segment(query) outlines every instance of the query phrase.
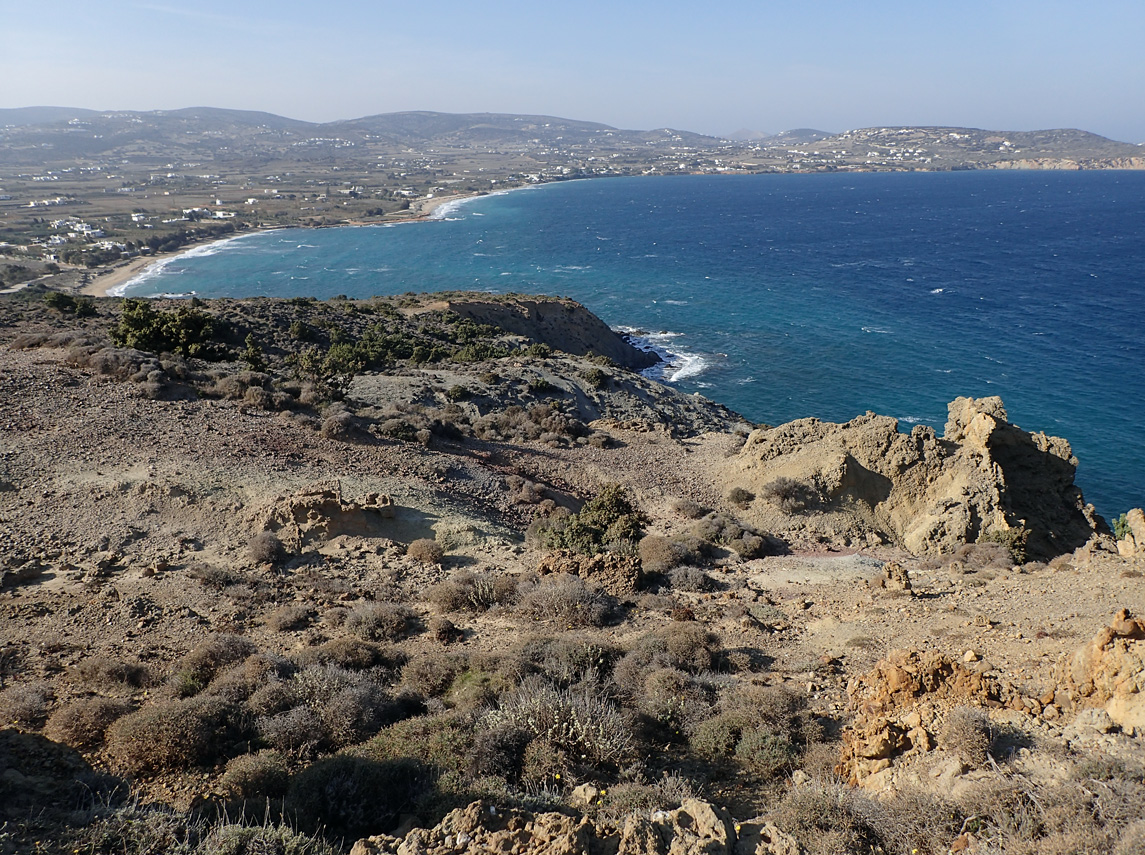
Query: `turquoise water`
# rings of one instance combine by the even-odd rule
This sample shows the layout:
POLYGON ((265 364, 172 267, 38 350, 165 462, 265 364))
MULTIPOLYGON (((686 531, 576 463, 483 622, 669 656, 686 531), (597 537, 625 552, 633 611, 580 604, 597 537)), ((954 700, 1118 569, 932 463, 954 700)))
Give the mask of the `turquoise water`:
POLYGON ((663 377, 686 391, 699 391, 757 421, 775 423, 810 415, 841 422, 869 410, 943 430, 947 402, 959 395, 1001 395, 1015 424, 1068 438, 1081 462, 1077 483, 1107 517, 1145 503, 1145 450, 1139 436, 1145 404, 1145 172, 969 172, 918 174, 695 176, 578 181, 526 189, 444 208, 435 221, 391 226, 267 232, 193 250, 128 287, 131 294, 179 293, 206 296, 361 296, 441 289, 475 289, 567 295, 581 301, 613 326, 640 329, 674 356, 663 377))

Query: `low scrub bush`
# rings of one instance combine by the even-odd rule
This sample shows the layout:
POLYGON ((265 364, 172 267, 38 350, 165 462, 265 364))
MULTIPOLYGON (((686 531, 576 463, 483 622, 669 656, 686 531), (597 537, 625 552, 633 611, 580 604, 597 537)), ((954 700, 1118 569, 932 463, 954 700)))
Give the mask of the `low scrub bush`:
POLYGON ((130 663, 105 656, 94 656, 82 660, 73 669, 74 676, 86 685, 99 688, 141 688, 151 682, 151 675, 147 668, 136 663, 130 663))
POLYGON ((409 760, 392 760, 378 761, 354 756, 343 755, 321 760, 298 773, 291 779, 285 802, 286 813, 303 829, 311 833, 321 833, 329 839, 347 842, 391 829, 399 816, 413 807, 430 784, 430 775, 420 764, 409 760))
POLYGON ((54 692, 47 683, 18 683, 0 691, 0 723, 18 725, 24 727, 36 728, 43 724, 54 697, 54 692))
POLYGON ((993 737, 990 720, 983 710, 972 707, 961 706, 955 708, 948 713, 939 735, 939 745, 968 765, 977 768, 985 763, 993 737))
POLYGON ((372 669, 397 670, 404 664, 406 657, 401 651, 385 645, 350 636, 342 636, 326 642, 316 647, 307 648, 294 654, 294 660, 300 665, 332 665, 353 671, 372 669))
POLYGON ((122 700, 98 697, 78 699, 55 711, 47 722, 44 732, 49 738, 76 748, 93 748, 103 743, 108 728, 118 719, 132 711, 132 705, 122 700))
POLYGON ((281 754, 303 758, 311 756, 326 737, 326 728, 319 713, 305 704, 271 715, 261 716, 255 720, 255 729, 262 742, 281 754))
POLYGON ((560 689, 538 677, 531 677, 502 699, 497 709, 489 711, 481 720, 481 727, 487 730, 514 728, 521 730, 591 764, 615 764, 627 758, 635 745, 632 732, 627 718, 617 705, 597 689, 587 686, 560 689))
POLYGON ((635 507, 624 488, 619 485, 606 485, 596 497, 586 502, 579 512, 566 517, 551 517, 546 525, 540 527, 536 533, 543 545, 551 549, 564 549, 583 554, 591 555, 608 550, 622 549, 625 544, 634 544, 640 540, 647 517, 635 507))
POLYGON ((255 645, 247 639, 240 636, 227 634, 218 634, 201 643, 181 659, 172 680, 173 687, 177 694, 184 697, 196 694, 204 689, 223 668, 238 663, 257 652, 255 645))
POLYGON ((277 632, 283 632, 300 630, 306 628, 310 623, 314 614, 311 608, 300 605, 285 605, 273 611, 266 617, 265 622, 268 627, 277 632))
POLYGON ((818 492, 810 485, 789 477, 779 477, 765 484, 761 490, 762 497, 786 514, 793 514, 801 512, 815 506, 818 500, 818 492))
POLYGON ((680 540, 673 540, 660 535, 649 534, 639 541, 638 551, 643 569, 651 573, 663 573, 682 564, 693 563, 699 558, 695 544, 680 540))
POLYGON ((233 709, 219 698, 192 698, 184 700, 154 703, 115 721, 106 732, 106 751, 114 766, 130 774, 143 775, 184 769, 214 761, 225 743, 233 709))
POLYGON ((277 564, 286 557, 286 551, 284 545, 277 535, 272 532, 265 531, 257 534, 253 537, 249 545, 249 553, 251 558, 255 563, 264 564, 277 564))
POLYGON ((415 560, 427 564, 441 564, 444 558, 444 550, 434 539, 422 538, 413 541, 407 546, 406 554, 415 560))
POLYGON ((346 616, 345 627, 348 632, 364 640, 371 641, 396 640, 404 637, 414 629, 415 615, 408 607, 394 603, 379 603, 375 602, 357 606, 346 616))
POLYGON ((427 599, 438 609, 444 612, 458 612, 463 611, 484 612, 495 606, 512 604, 516 599, 519 580, 516 576, 496 572, 474 573, 464 572, 435 585, 427 593, 427 599))
POLYGON ((224 792, 231 798, 246 799, 279 798, 285 794, 289 779, 286 763, 283 756, 274 751, 264 750, 254 754, 245 754, 231 759, 226 765, 226 769, 220 780, 220 784, 224 792))
POLYGON ((402 684, 423 697, 440 697, 448 691, 456 678, 465 668, 466 664, 463 656, 438 653, 429 653, 412 658, 401 671, 402 684))
POLYGON ((519 597, 515 610, 516 614, 534 620, 555 621, 568 627, 603 626, 612 613, 611 605, 605 595, 589 589, 579 577, 566 574, 548 576, 525 580, 519 588, 519 597))
POLYGON ((150 300, 138 299, 124 299, 121 320, 109 331, 115 345, 156 353, 168 352, 190 357, 216 359, 225 356, 225 350, 220 344, 223 328, 216 318, 196 308, 184 305, 170 311, 156 310, 150 300))

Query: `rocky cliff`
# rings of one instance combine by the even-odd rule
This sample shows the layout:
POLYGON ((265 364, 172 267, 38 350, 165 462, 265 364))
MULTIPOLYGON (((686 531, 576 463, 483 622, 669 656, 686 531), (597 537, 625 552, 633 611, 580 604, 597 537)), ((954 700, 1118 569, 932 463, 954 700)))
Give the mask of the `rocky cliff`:
POLYGON ((938 554, 981 539, 995 539, 1043 558, 1070 551, 1086 543, 1101 525, 1073 482, 1077 462, 1066 440, 1025 431, 1009 422, 1001 399, 995 397, 979 399, 960 398, 949 404, 949 419, 940 438, 931 427, 917 426, 908 434, 899 433, 896 419, 869 413, 842 425, 811 418, 753 432, 740 452, 727 463, 726 480, 763 498, 748 510, 748 519, 770 531, 801 526, 812 536, 845 536, 862 541, 889 541, 916 554, 938 554))
POLYGON ((659 362, 658 356, 637 349, 580 304, 568 299, 514 297, 510 299, 465 299, 448 301, 448 309, 467 318, 545 343, 554 349, 583 357, 591 353, 607 357, 620 366, 638 371, 659 362))

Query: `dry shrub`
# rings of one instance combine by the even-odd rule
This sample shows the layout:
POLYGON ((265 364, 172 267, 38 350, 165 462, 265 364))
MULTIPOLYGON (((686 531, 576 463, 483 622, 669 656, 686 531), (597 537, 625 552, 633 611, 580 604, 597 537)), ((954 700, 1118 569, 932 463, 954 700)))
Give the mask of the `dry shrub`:
POLYGON ((151 675, 147 668, 139 664, 126 662, 106 656, 95 656, 84 659, 74 667, 73 674, 86 685, 99 688, 141 688, 151 682, 151 675))
POLYGON ((480 726, 487 730, 514 728, 526 731, 534 738, 546 741, 556 748, 593 764, 619 762, 628 756, 635 744, 628 719, 616 704, 596 688, 589 686, 579 686, 567 689, 558 688, 538 677, 530 677, 512 692, 502 698, 499 706, 482 717, 480 726))
POLYGON ((313 609, 300 605, 284 605, 269 614, 265 620, 266 625, 274 631, 279 632, 293 631, 303 629, 309 625, 314 615, 313 609))
POLYGON ((54 712, 45 726, 45 734, 54 741, 61 742, 75 748, 91 748, 102 744, 108 729, 114 722, 132 710, 132 705, 122 700, 96 697, 77 699, 54 712))
POLYGON ((973 707, 961 706, 955 708, 948 713, 939 735, 939 745, 946 751, 956 756, 964 763, 975 768, 984 764, 993 738, 991 722, 983 710, 973 707))
POLYGON ((197 581, 205 587, 212 590, 221 591, 226 587, 246 581, 246 577, 231 570, 217 567, 203 563, 197 563, 188 568, 187 572, 189 576, 197 581))
POLYGON ((346 616, 345 627, 348 632, 366 641, 396 640, 404 637, 414 629, 415 614, 408 607, 394 603, 368 603, 356 607, 346 616))
POLYGON ((653 783, 625 782, 609 787, 597 804, 597 815, 620 825, 629 816, 636 813, 648 816, 657 811, 669 811, 678 808, 685 800, 699 798, 699 792, 692 782, 676 773, 664 773, 660 779, 653 783))
POLYGON ((525 754, 533 737, 527 730, 515 727, 508 727, 485 730, 480 728, 475 734, 469 758, 473 774, 479 776, 497 776, 509 781, 516 781, 522 774, 525 754))
POLYGON ((511 604, 516 599, 519 580, 516 576, 502 573, 486 572, 477 574, 464 572, 431 587, 427 594, 427 599, 440 611, 448 612, 471 611, 481 613, 495 606, 511 604))
POLYGON ((769 482, 762 487, 761 492, 763 498, 770 502, 786 514, 795 514, 815 505, 818 495, 817 491, 811 486, 803 482, 787 477, 779 477, 769 482))
POLYGON ((338 410, 325 417, 321 425, 320 432, 323 437, 345 441, 349 441, 362 433, 362 429, 359 420, 346 410, 338 410))
POLYGON ((672 568, 668 575, 669 583, 674 590, 700 593, 714 591, 718 586, 714 579, 698 567, 690 566, 681 566, 672 568))
POLYGON ((621 653, 619 649, 590 636, 571 634, 563 634, 556 637, 543 637, 526 640, 517 655, 529 667, 525 669, 541 673, 548 680, 556 685, 567 686, 582 682, 597 683, 608 677, 621 653))
POLYGON ((885 816, 878 804, 858 792, 836 785, 814 783, 792 789, 768 816, 781 830, 793 836, 808 855, 866 855, 873 852, 889 851, 883 843, 880 827, 885 816))
POLYGON ((460 629, 449 619, 443 616, 436 616, 429 621, 428 628, 430 634, 438 641, 443 644, 450 644, 464 637, 464 632, 460 629))
POLYGON ((180 660, 173 681, 175 691, 183 697, 196 694, 207 686, 220 670, 243 660, 258 651, 255 645, 247 639, 240 636, 228 634, 217 634, 196 647, 180 660))
POLYGON ((391 721, 396 715, 396 710, 388 694, 379 685, 364 683, 345 688, 333 695, 322 707, 321 716, 326 735, 333 747, 340 747, 355 744, 376 734, 381 727, 391 721))
POLYGON ((673 512, 687 519, 698 520, 710 511, 693 500, 685 498, 678 498, 671 501, 670 507, 673 512))
POLYGON ((444 550, 435 540, 428 538, 423 538, 412 541, 407 547, 406 554, 413 559, 426 564, 441 564, 444 558, 444 550))
POLYGON ((730 489, 727 495, 728 502, 739 507, 746 507, 755 499, 755 495, 746 489, 738 486, 730 489))
POLYGON ((710 716, 715 698, 714 688, 707 682, 674 668, 661 668, 650 671, 645 678, 635 698, 638 708, 656 722, 669 740, 678 740, 710 716))
POLYGON ((610 616, 611 610, 609 602, 605 595, 589 589, 579 577, 568 574, 555 575, 524 580, 519 587, 519 599, 515 609, 518 615, 535 620, 545 620, 556 621, 569 627, 602 626, 610 616))
POLYGON ((342 636, 326 642, 316 647, 304 649, 293 656, 295 660, 300 666, 315 665, 333 665, 350 670, 359 671, 374 668, 396 670, 405 663, 405 655, 400 651, 390 647, 350 636, 342 636))
POLYGON ((152 704, 136 712, 118 719, 108 729, 106 739, 107 752, 113 766, 130 774, 141 775, 180 770, 210 762, 216 758, 225 739, 232 708, 219 698, 192 698, 152 704))
POLYGON ((699 556, 695 545, 679 540, 674 540, 658 535, 647 535, 639 541, 638 550, 643 569, 652 573, 662 573, 685 563, 696 561, 699 556))
POLYGON ((277 535, 269 531, 264 531, 255 535, 251 540, 249 546, 249 553, 251 558, 255 563, 264 564, 276 564, 285 558, 286 550, 277 535))
POLYGON ((0 691, 0 723, 34 728, 43 724, 54 695, 52 688, 46 683, 18 683, 0 691))
POLYGON ((254 724, 261 741, 282 754, 298 757, 309 757, 326 738, 326 729, 321 717, 317 712, 308 706, 302 705, 274 715, 260 716, 254 724))
POLYGON ((223 790, 229 797, 243 799, 276 798, 285 795, 289 778, 285 761, 281 755, 274 751, 264 750, 254 754, 245 754, 234 758, 227 763, 226 770, 220 780, 223 790))
POLYGON ((404 685, 423 697, 440 697, 448 691, 454 680, 466 667, 464 656, 438 653, 429 653, 412 658, 402 670, 401 677, 404 685))

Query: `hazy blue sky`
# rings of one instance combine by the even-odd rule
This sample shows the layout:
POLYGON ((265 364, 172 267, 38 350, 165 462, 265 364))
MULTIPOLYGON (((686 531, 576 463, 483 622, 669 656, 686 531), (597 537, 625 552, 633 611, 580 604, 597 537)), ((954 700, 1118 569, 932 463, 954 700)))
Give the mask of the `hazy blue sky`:
POLYGON ((138 0, 56 0, 44 4, 6 0, 0 4, 0 106, 60 105, 110 109, 167 109, 201 105, 262 110, 316 122, 401 110, 543 113, 633 128, 673 127, 720 135, 744 127, 772 132, 803 126, 835 131, 871 125, 944 124, 1014 130, 1077 126, 1122 140, 1145 143, 1145 3, 1140 0, 963 0, 956 2, 735 0, 708 2, 589 0, 560 5, 541 2, 282 0, 138 0))

